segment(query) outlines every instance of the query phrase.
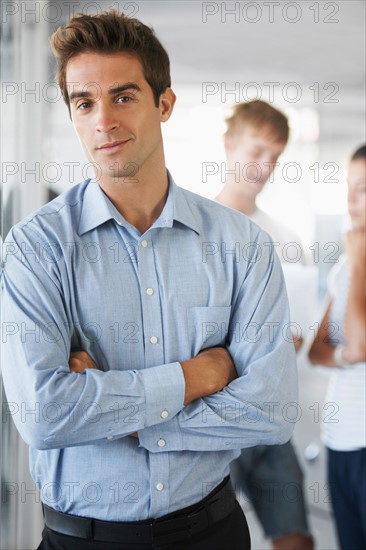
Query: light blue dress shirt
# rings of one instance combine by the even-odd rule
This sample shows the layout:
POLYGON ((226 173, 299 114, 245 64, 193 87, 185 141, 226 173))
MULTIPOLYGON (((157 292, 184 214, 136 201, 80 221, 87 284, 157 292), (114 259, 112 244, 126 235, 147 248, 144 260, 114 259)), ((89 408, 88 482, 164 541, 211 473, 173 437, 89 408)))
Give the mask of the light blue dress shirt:
POLYGON ((161 215, 143 235, 128 223, 109 201, 96 180, 88 180, 73 187, 14 227, 4 243, 5 260, 2 307, 2 369, 9 411, 29 448, 31 473, 46 504, 67 513, 113 521, 132 521, 161 516, 199 501, 229 474, 229 464, 245 446, 286 443, 293 431, 297 393, 297 378, 294 348, 291 339, 286 292, 279 260, 274 252, 270 237, 242 214, 176 186, 169 173, 169 194, 161 215), (185 384, 180 362, 195 356, 202 348, 225 345, 234 360, 239 377, 219 392, 184 406, 185 384), (79 374, 68 371, 70 351, 86 350, 99 367, 79 374), (138 440, 127 435, 138 431, 138 440))

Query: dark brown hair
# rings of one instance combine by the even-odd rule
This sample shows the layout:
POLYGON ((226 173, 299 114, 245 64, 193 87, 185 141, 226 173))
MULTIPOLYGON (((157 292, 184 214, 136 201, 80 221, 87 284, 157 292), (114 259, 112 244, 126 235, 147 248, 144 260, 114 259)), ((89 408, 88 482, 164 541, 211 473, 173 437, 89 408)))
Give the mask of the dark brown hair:
POLYGON ((366 145, 363 145, 357 149, 353 154, 351 158, 351 161, 357 160, 359 159, 366 160, 366 145))
POLYGON ((128 17, 124 14, 115 10, 98 14, 77 14, 71 18, 66 26, 58 28, 50 39, 52 49, 58 63, 56 77, 65 102, 70 110, 70 104, 66 81, 66 69, 68 61, 73 57, 84 52, 95 52, 104 54, 120 52, 126 53, 136 56, 140 61, 142 65, 144 76, 153 91, 155 105, 158 106, 161 93, 171 85, 169 56, 156 36, 154 30, 141 22, 137 19, 128 17))
POLYGON ((256 131, 267 134, 272 140, 287 144, 289 133, 288 119, 284 114, 267 103, 260 100, 254 100, 247 102, 238 104, 233 107, 232 115, 226 119, 227 127, 226 136, 234 136, 239 134, 247 127, 256 131))

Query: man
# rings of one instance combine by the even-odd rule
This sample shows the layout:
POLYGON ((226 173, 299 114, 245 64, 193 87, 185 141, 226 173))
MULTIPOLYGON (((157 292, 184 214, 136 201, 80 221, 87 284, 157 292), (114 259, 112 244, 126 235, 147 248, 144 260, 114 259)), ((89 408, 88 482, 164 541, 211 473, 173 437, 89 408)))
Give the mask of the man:
POLYGON ((75 186, 13 228, 7 238, 4 276, 3 317, 9 336, 3 350, 3 372, 8 401, 20 404, 13 417, 24 439, 30 444, 31 473, 41 491, 46 524, 40 549, 132 549, 162 548, 193 549, 251 548, 245 518, 228 485, 229 464, 246 445, 285 443, 294 428, 281 413, 287 402, 297 400, 294 347, 282 339, 281 328, 288 320, 287 302, 281 268, 272 247, 263 246, 269 237, 242 215, 177 187, 165 166, 161 126, 171 115, 176 98, 170 86, 169 58, 153 31, 139 21, 113 11, 101 15, 77 15, 53 35, 52 44, 58 60, 58 80, 76 131, 88 159, 96 165, 96 178, 75 186), (22 423, 21 406, 36 413, 22 423), (257 331, 255 345, 252 337, 253 329, 257 331))
MULTIPOLYGON (((227 180, 216 200, 245 214, 269 233, 278 247, 279 256, 286 262, 287 243, 293 243, 300 248, 299 240, 291 231, 257 207, 257 198, 273 171, 277 161, 286 146, 289 135, 288 121, 284 114, 263 101, 257 100, 246 103, 238 104, 234 107, 232 115, 227 120, 227 129, 224 140, 228 166, 230 172, 227 180), (238 163, 239 170, 233 171, 238 163)), ((267 537, 272 539, 273 550, 309 550, 313 547, 312 538, 309 533, 302 485, 303 475, 291 441, 283 445, 269 446, 262 445, 243 450, 240 457, 231 465, 231 472, 237 488, 243 489, 250 498, 267 537), (297 487, 296 498, 287 494, 288 488, 297 487)), ((301 340, 296 343, 296 346, 301 346, 301 340)))
POLYGON ((221 203, 240 211, 268 232, 274 241, 276 250, 281 261, 292 263, 299 257, 299 261, 304 262, 300 240, 295 233, 262 210, 257 205, 257 198, 273 172, 279 158, 287 144, 289 133, 288 121, 285 115, 264 101, 254 100, 249 102, 238 104, 234 107, 232 115, 227 119, 227 129, 224 139, 224 143, 228 168, 232 170, 229 174, 225 184, 216 199, 221 203), (289 245, 294 244, 293 250, 289 245))

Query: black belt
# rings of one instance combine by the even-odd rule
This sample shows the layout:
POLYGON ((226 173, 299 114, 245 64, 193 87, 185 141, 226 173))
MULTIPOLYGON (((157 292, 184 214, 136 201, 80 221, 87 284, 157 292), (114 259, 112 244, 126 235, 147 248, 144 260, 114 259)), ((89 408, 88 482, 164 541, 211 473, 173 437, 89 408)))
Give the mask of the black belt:
POLYGON ((128 544, 148 543, 167 544, 189 539, 193 536, 205 530, 213 524, 225 518, 233 511, 235 504, 235 495, 228 476, 210 494, 197 504, 156 519, 147 520, 143 522, 111 522, 77 516, 58 512, 43 504, 45 526, 48 528, 62 534, 92 541, 109 542, 120 542, 128 544))

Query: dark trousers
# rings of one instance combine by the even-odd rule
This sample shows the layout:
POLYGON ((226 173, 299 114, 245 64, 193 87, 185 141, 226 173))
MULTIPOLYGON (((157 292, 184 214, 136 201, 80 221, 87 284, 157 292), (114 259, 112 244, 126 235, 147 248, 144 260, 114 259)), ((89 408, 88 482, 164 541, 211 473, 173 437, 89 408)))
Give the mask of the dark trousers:
POLYGON ((366 449, 355 451, 335 451, 328 449, 328 476, 332 505, 335 517, 339 543, 342 550, 358 550, 362 548, 366 548, 366 449))
POLYGON ((223 520, 218 522, 189 540, 171 545, 160 545, 132 544, 89 541, 74 537, 63 535, 50 530, 46 527, 43 532, 43 539, 37 550, 170 550, 250 550, 250 536, 245 516, 238 502, 237 501, 234 510, 228 517, 223 520))

